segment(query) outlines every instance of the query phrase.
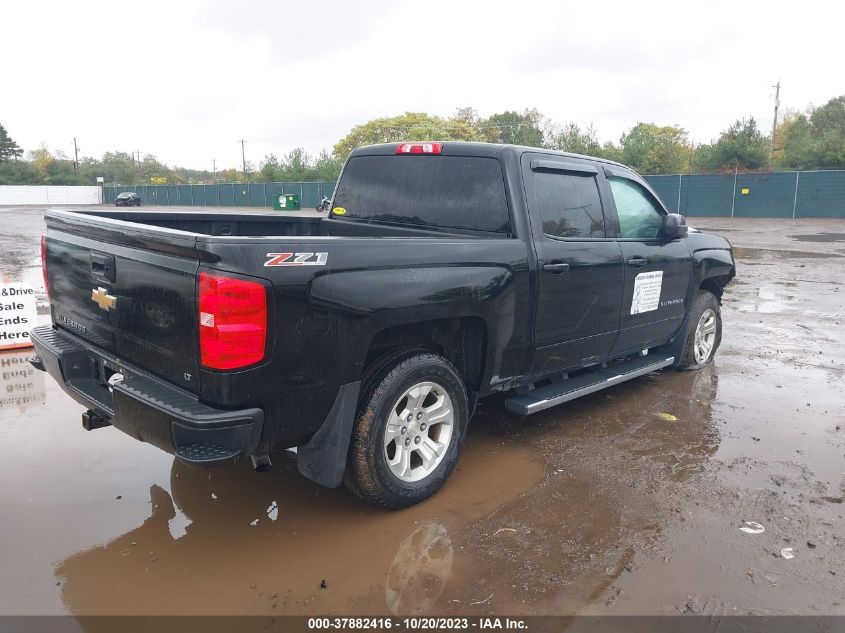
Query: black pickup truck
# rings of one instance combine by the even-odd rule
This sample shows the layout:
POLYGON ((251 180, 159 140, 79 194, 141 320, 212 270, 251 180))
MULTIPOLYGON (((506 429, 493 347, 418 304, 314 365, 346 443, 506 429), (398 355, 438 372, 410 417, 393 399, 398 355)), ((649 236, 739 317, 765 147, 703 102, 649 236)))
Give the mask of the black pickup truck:
POLYGON ((644 180, 623 165, 588 157, 517 146, 448 142, 378 144, 354 151, 343 168, 328 217, 291 217, 287 215, 119 211, 47 212, 42 254, 53 324, 33 330, 34 366, 47 371, 87 410, 82 419, 86 430, 112 425, 191 464, 211 465, 249 454, 257 470, 269 467, 270 451, 296 446, 301 474, 331 488, 343 482, 363 500, 392 509, 412 505, 436 492, 454 469, 478 399, 506 391, 505 408, 524 416, 662 368, 697 369, 711 362, 721 340, 720 296, 736 272, 729 242, 687 227, 682 217, 669 212, 644 180))

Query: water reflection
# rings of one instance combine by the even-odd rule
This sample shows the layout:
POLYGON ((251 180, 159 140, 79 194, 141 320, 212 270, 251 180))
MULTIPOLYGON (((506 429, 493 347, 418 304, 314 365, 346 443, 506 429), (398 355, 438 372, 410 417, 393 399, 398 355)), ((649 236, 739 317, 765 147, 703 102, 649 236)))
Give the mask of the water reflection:
POLYGON ((45 374, 34 369, 29 363, 29 359, 35 352, 30 348, 21 351, 11 352, 0 352, 0 409, 16 409, 22 413, 37 406, 40 407, 45 398, 45 374))
POLYGON ((173 462, 169 492, 157 484, 150 488, 150 515, 140 526, 107 543, 66 558, 55 570, 62 587, 62 600, 76 614, 163 613, 211 614, 254 613, 424 613, 434 608, 448 584, 456 554, 450 530, 482 517, 512 500, 542 477, 542 469, 524 450, 503 448, 488 438, 476 435, 468 444, 460 468, 439 495, 428 502, 402 512, 385 512, 364 505, 343 489, 325 490, 303 479, 296 470, 293 453, 275 455, 273 471, 257 476, 246 459, 219 469, 201 470, 173 462), (502 468, 489 468, 492 454, 502 468))
POLYGON ((386 589, 386 602, 392 614, 424 614, 431 608, 443 592, 452 570, 454 551, 448 531, 444 526, 434 521, 426 521, 401 542, 387 576, 386 589))

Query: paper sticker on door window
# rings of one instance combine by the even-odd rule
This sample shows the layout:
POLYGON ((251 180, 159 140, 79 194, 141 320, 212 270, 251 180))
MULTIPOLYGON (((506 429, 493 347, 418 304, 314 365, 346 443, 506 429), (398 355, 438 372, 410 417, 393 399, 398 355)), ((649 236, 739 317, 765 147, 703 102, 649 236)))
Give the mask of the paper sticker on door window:
POLYGON ((641 273, 637 275, 634 281, 634 285, 632 301, 630 313, 632 315, 652 311, 658 309, 661 292, 663 271, 655 271, 653 272, 641 273))

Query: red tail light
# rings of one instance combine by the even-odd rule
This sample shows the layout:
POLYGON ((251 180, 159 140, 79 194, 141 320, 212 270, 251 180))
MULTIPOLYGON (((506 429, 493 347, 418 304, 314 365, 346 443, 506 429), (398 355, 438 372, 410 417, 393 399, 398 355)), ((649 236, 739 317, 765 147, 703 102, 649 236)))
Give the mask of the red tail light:
POLYGON ((41 257, 43 278, 45 291, 49 300, 50 297, 50 292, 48 276, 47 263, 47 258, 46 235, 41 235, 41 257))
POLYGON ((199 282, 199 333, 201 364, 206 367, 216 369, 235 369, 256 363, 264 358, 267 329, 266 287, 259 283, 201 272, 199 282))
POLYGON ((396 150, 396 154, 441 154, 442 150, 442 143, 436 143, 426 142, 424 143, 404 143, 397 146, 396 150))

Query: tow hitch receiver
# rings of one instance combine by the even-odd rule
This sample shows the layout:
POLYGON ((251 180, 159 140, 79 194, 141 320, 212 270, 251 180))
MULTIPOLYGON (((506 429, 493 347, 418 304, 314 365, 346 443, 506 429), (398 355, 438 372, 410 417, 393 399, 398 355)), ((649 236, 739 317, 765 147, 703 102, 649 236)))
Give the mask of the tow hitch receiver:
POLYGON ((82 414, 82 425, 85 430, 90 431, 104 427, 111 426, 109 419, 91 410, 89 410, 82 414))

